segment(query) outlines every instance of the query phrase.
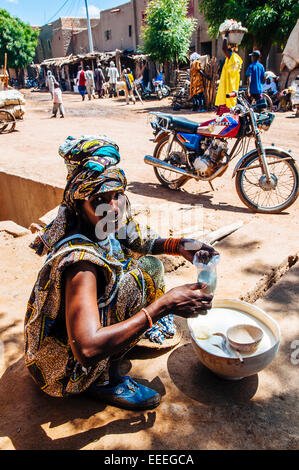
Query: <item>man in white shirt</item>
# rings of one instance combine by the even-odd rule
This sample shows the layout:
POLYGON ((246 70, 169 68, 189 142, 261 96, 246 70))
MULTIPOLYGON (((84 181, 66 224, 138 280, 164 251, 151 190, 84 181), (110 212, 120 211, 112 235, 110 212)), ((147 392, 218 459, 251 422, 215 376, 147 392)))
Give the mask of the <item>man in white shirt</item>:
POLYGON ((113 61, 111 61, 110 64, 110 66, 108 70, 109 84, 110 84, 109 97, 111 98, 113 94, 115 98, 117 96, 116 89, 116 84, 119 77, 119 73, 113 61))
POLYGON ((46 85, 48 87, 49 91, 51 94, 52 99, 53 99, 54 91, 54 87, 55 83, 58 83, 55 78, 51 71, 50 70, 47 72, 46 85))

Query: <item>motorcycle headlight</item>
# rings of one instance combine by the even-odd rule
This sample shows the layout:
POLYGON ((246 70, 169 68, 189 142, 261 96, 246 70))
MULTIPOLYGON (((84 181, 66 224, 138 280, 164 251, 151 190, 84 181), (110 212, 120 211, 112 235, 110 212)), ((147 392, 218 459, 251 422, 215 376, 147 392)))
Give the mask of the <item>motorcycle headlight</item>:
POLYGON ((268 130, 270 127, 275 117, 275 114, 270 112, 269 112, 265 114, 256 114, 256 118, 258 127, 259 129, 268 130))
POLYGON ((149 119, 149 122, 152 127, 152 128, 156 129, 158 121, 158 119, 156 115, 151 115, 149 119))

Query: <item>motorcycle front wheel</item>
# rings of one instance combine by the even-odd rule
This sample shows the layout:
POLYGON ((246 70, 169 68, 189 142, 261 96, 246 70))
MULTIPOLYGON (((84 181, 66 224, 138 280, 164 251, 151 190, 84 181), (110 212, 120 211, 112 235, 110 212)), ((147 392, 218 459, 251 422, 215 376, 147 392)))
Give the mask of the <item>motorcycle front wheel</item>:
POLYGON ((270 184, 267 182, 257 153, 250 156, 241 165, 242 169, 237 172, 235 184, 238 195, 245 205, 256 212, 273 214, 281 212, 293 204, 299 195, 299 175, 296 163, 292 160, 287 160, 279 151, 271 150, 266 153, 267 161, 271 178, 270 184))
MULTIPOLYGON (((170 137, 166 136, 157 145, 154 150, 153 157, 155 158, 173 165, 175 161, 180 162, 187 160, 187 156, 185 147, 176 139, 174 139, 170 153, 167 160, 167 150, 169 138, 170 137)), ((182 177, 182 175, 167 169, 160 168, 154 167, 154 171, 157 178, 162 185, 167 187, 170 189, 177 189, 177 184, 182 177)))
POLYGON ((162 100, 163 96, 162 90, 160 89, 157 90, 157 95, 159 100, 162 100))
POLYGON ((164 86, 162 90, 163 97, 168 97, 170 93, 170 89, 168 87, 164 86))

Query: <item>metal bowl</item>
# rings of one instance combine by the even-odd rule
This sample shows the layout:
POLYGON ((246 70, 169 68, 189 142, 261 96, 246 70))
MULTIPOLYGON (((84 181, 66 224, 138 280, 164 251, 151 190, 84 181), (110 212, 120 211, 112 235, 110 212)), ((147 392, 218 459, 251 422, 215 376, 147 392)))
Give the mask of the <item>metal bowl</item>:
POLYGON ((229 31, 228 40, 229 44, 232 44, 237 45, 241 44, 243 38, 245 33, 241 31, 229 31))

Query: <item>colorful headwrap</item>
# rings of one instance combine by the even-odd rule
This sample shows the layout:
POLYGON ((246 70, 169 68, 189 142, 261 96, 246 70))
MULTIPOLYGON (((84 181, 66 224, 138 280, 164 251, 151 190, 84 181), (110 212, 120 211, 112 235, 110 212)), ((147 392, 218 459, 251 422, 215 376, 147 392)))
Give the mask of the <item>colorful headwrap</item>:
MULTIPOLYGON (((43 255, 52 250, 55 244, 64 237, 77 224, 76 201, 81 200, 87 200, 91 197, 101 193, 113 191, 125 191, 127 184, 126 176, 122 169, 112 168, 107 168, 107 165, 112 165, 117 163, 115 156, 116 145, 109 145, 105 142, 106 145, 99 145, 102 151, 107 150, 108 157, 104 156, 105 164, 103 169, 101 159, 98 163, 93 152, 88 156, 88 152, 76 152, 76 157, 74 169, 71 174, 69 166, 69 171, 67 184, 64 191, 63 200, 58 211, 57 217, 39 233, 34 242, 30 245, 39 255, 43 255), (110 154, 114 154, 113 158, 110 154)), ((66 162, 74 164, 74 157, 70 152, 68 156, 62 155, 66 162)))
POLYGON ((71 210, 75 210, 76 200, 87 200, 91 197, 104 192, 126 190, 127 182, 123 169, 109 168, 101 173, 96 170, 87 170, 75 171, 69 179, 64 192, 63 203, 71 210))
POLYGON ((84 167, 89 170, 96 170, 101 172, 112 165, 116 165, 120 160, 119 148, 116 143, 110 140, 105 136, 87 136, 83 135, 78 140, 70 136, 59 146, 59 153, 62 158, 64 158, 68 171, 68 178, 76 169, 84 167))

